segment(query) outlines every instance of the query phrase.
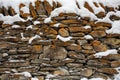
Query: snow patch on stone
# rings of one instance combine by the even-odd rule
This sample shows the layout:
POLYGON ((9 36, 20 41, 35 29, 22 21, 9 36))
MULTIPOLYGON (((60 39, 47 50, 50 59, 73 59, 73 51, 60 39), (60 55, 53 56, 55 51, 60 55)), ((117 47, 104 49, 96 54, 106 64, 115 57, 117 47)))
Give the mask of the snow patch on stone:
POLYGON ((34 39, 41 38, 39 35, 36 35, 30 38, 28 43, 31 44, 34 39))
POLYGON ((58 34, 56 38, 62 40, 60 41, 66 42, 72 39, 72 37, 71 36, 67 37, 63 37, 59 35, 58 34))
POLYGON ((18 25, 13 25, 12 28, 20 28, 20 26, 18 25))
POLYGON ((104 52, 99 52, 93 55, 97 58, 102 58, 104 56, 108 56, 110 54, 117 54, 117 50, 115 49, 110 49, 112 50, 108 50, 104 52))

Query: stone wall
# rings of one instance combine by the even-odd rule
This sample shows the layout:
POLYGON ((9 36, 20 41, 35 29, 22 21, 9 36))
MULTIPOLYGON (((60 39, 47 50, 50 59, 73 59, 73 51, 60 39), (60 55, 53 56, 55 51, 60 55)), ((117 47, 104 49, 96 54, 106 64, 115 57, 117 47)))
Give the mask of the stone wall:
MULTIPOLYGON (((20 16, 25 19, 26 19, 26 21, 22 22, 23 21, 17 21, 12 24, 4 24, 3 21, 0 21, 0 76, 1 80, 30 80, 30 77, 25 77, 24 75, 20 74, 14 74, 17 73, 21 73, 26 71, 31 73, 32 77, 36 77, 40 80, 44 80, 48 78, 51 74, 51 80, 55 79, 62 80, 78 80, 84 77, 90 78, 94 77, 98 78, 102 78, 106 80, 110 77, 112 80, 113 75, 118 73, 115 68, 120 67, 120 48, 119 50, 120 42, 120 34, 107 34, 106 31, 107 30, 111 28, 111 24, 109 23, 100 22, 96 23, 95 21, 91 21, 89 17, 81 18, 77 15, 73 13, 62 13, 58 16, 52 18, 52 22, 48 23, 44 23, 44 19, 48 17, 53 9, 54 9, 61 6, 61 4, 57 3, 56 5, 54 2, 52 7, 47 1, 42 2, 38 1, 36 3, 35 1, 35 6, 29 5, 30 10, 30 14, 25 13, 21 11, 20 12, 20 16), (118 54, 111 54, 107 56, 105 56, 101 58, 95 58, 94 54, 98 52, 103 52, 110 49, 114 49, 118 50, 118 54), (63 36, 61 37, 68 38, 69 36, 73 37, 68 41, 64 42, 57 38, 58 35, 63 36), (12 25, 19 25, 21 26, 17 28, 13 28, 12 25), (35 20, 41 22, 38 24, 34 24, 35 20), (27 19, 28 15, 32 17, 32 19, 27 20, 27 19), (29 26, 30 26, 31 24, 32 28, 25 28, 29 26), (90 37, 91 34, 92 38, 90 38, 86 37, 84 36, 88 36, 90 37), (87 26, 87 28, 83 27, 87 26), (55 26, 58 25, 57 27, 55 26)), ((14 9, 10 7, 7 10, 5 7, 1 7, 3 8, 0 8, 0 13, 1 13, 5 16, 9 15, 12 16, 16 15, 14 9)), ((114 11, 114 9, 106 6, 104 6, 101 4, 104 8, 106 11, 106 13, 110 11, 114 11)), ((110 19, 113 20, 120 20, 120 17, 118 17, 114 15, 112 15, 110 19)), ((106 14, 102 12, 98 14, 96 14, 96 15, 101 18, 106 14)), ((92 10, 88 4, 86 2, 85 6, 91 11, 93 11, 92 10)), ((19 5, 20 8, 24 7, 24 3, 19 5)))

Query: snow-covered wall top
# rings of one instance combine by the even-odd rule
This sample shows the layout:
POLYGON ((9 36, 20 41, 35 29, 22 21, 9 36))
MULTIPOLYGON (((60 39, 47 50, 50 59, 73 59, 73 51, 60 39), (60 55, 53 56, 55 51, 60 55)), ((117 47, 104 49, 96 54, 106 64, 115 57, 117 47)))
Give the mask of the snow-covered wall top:
MULTIPOLYGON (((120 21, 114 22, 110 20, 110 16, 112 15, 116 15, 116 16, 120 17, 120 11, 118 10, 120 5, 120 0, 113 0, 115 1, 111 0, 45 0, 46 1, 50 4, 51 8, 52 6, 53 8, 54 4, 60 4, 60 6, 56 8, 52 9, 54 10, 48 10, 50 11, 49 15, 50 16, 43 21, 46 23, 51 22, 51 18, 54 17, 59 16, 60 13, 74 13, 81 17, 90 17, 91 20, 95 20, 97 22, 104 22, 111 23, 113 27, 112 29, 107 31, 107 33, 120 33, 120 29, 119 24, 115 24, 118 23, 120 22, 120 21), (111 8, 114 10, 110 12, 106 12, 105 8, 106 6, 111 8), (98 15, 101 14, 104 16, 101 18, 95 15, 98 15)), ((15 13, 20 14, 21 10, 24 13, 28 14, 30 13, 29 6, 29 5, 31 2, 34 7, 35 5, 36 0, 0 0, 0 6, 1 8, 4 7, 7 9, 10 7, 12 7, 14 9, 15 13), (24 4, 21 8, 20 4, 24 4)), ((10 20, 11 21, 6 20, 8 19, 8 15, 7 17, 2 15, 1 13, 0 16, 0 20, 4 20, 5 22, 3 23, 12 23, 14 22, 10 22, 17 17, 17 21, 21 20, 24 21, 24 20, 19 17, 19 15, 16 16, 12 18, 11 19, 9 15, 10 20)), ((43 0, 39 0, 42 2, 45 1, 43 0)))

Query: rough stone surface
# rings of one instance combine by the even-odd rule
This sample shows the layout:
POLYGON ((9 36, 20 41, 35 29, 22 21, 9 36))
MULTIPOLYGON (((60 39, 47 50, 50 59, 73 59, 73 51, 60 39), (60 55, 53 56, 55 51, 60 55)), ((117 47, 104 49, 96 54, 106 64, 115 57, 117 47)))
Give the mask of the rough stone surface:
MULTIPOLYGON (((110 23, 102 22, 98 22, 90 19, 90 17, 84 16, 86 17, 82 17, 77 14, 73 13, 65 13, 63 12, 59 14, 59 15, 55 17, 51 17, 52 21, 48 23, 44 23, 44 20, 50 16, 51 12, 57 8, 61 8, 59 7, 63 6, 59 3, 52 0, 51 4, 49 4, 48 0, 44 0, 44 2, 39 0, 36 0, 34 5, 31 3, 28 5, 30 13, 25 13, 20 9, 26 6, 26 4, 22 3, 18 5, 20 13, 21 14, 19 14, 21 18, 25 19, 25 21, 16 21, 12 24, 4 24, 4 21, 0 20, 0 80, 33 80, 32 77, 34 78, 38 78, 38 80, 79 80, 84 77, 89 78, 102 78, 106 80, 109 78, 113 78, 114 74, 118 73, 115 68, 120 67, 120 34, 109 34, 105 31, 111 29, 112 24, 110 23), (108 50, 112 50, 113 49, 117 50, 117 54, 112 54, 98 58, 95 57, 94 54, 99 52, 103 52, 108 50), (27 77, 22 74, 19 73, 28 72, 31 74, 31 77, 27 77), (94 38, 92 39, 86 39, 85 37, 86 35, 90 35, 94 38), (16 25, 21 26, 18 28, 14 28, 11 26, 16 25), (59 34, 61 37, 60 39, 56 39, 59 34), (68 39, 71 35, 72 39, 68 40, 68 39), (86 26, 90 26, 90 28, 84 27, 86 26), (27 18, 30 17, 30 19, 27 18)), ((85 2, 84 7, 97 16, 98 18, 103 19, 106 15, 107 13, 113 11, 113 12, 119 8, 115 8, 102 5, 104 4, 94 2, 93 4, 97 7, 101 6, 105 11, 106 12, 100 12, 96 14, 95 14, 93 9, 92 8, 89 3, 85 2)), ((0 7, 0 13, 4 15, 5 16, 14 16, 17 14, 14 9, 10 6, 7 8, 3 6, 4 7, 0 7)), ((113 21, 120 20, 120 16, 112 15, 108 18, 113 21)), ((76 3, 78 8, 80 8, 78 4, 79 3, 76 3)))

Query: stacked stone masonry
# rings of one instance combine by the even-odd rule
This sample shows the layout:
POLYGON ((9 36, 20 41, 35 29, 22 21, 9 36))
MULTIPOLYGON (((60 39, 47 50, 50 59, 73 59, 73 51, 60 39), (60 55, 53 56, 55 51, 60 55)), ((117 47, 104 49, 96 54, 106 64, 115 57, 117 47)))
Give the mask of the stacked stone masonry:
MULTIPOLYGON (((52 18, 52 22, 48 23, 44 23, 44 19, 48 17, 50 14, 52 10, 61 6, 61 4, 59 3, 53 3, 53 7, 46 1, 42 2, 40 1, 36 1, 34 7, 31 3, 29 6, 30 12, 30 14, 27 14, 21 11, 20 10, 20 14, 21 18, 27 19, 28 16, 31 16, 33 18, 30 20, 26 20, 25 22, 19 21, 14 22, 11 26, 11 24, 4 24, 3 21, 0 21, 0 80, 31 80, 31 78, 20 74, 14 74, 17 73, 25 72, 26 71, 31 73, 32 77, 36 77, 40 80, 44 80, 48 78, 48 74, 57 75, 55 76, 50 78, 50 80, 58 79, 59 80, 79 80, 83 77, 91 78, 94 77, 102 78, 106 80, 109 78, 113 79, 113 75, 118 73, 115 69, 116 67, 120 67, 120 34, 107 34, 106 31, 107 30, 111 28, 111 24, 110 23, 100 22, 96 23, 95 21, 91 21, 89 17, 85 17, 80 19, 78 15, 73 13, 60 13, 60 15, 52 18), (118 50, 118 54, 111 54, 107 56, 100 58, 96 58, 95 59, 94 54, 98 52, 103 52, 110 49, 116 49, 118 50), (61 39, 56 39, 57 35, 59 35, 65 38, 70 36, 73 38, 70 40, 65 42, 60 40, 61 39), (37 38, 33 40, 30 44, 29 41, 33 36, 38 35, 42 38, 37 38), (87 39, 83 36, 90 35, 94 38, 92 39, 87 39), (20 25, 20 27, 18 28, 12 28, 12 25, 20 25), (34 28, 28 28, 26 31, 26 27, 30 26, 31 24, 34 28), (91 28, 86 28, 88 29, 83 28, 83 26, 91 26, 91 28), (38 21, 41 23, 37 24, 34 24, 34 21, 38 21), (59 24, 57 28, 55 24, 59 24), (25 39, 24 37, 20 35, 24 35, 25 39)), ((6 16, 8 15, 12 16, 17 15, 12 7, 9 7, 7 10, 4 6, 0 8, 0 13, 6 16)), ((106 13, 102 12, 98 14, 95 15, 100 18, 101 18, 105 16, 107 12, 115 10, 111 7, 103 6, 101 3, 101 6, 105 8, 106 13)), ((109 18, 112 20, 120 20, 120 17, 113 15, 109 18)), ((93 12, 92 8, 86 2, 85 6, 89 11, 93 12)), ((20 3, 19 8, 21 8, 25 5, 20 3)))

